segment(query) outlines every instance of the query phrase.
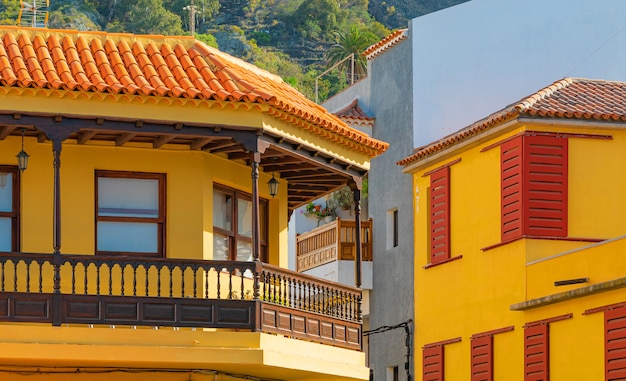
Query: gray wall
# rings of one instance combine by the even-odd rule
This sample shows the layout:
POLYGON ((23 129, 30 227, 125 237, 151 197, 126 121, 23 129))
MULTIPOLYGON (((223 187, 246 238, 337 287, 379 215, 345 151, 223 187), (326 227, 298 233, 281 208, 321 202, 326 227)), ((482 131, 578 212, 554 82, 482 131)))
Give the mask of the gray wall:
MULTIPOLYGON (((390 144, 389 149, 382 155, 372 160, 369 176, 369 212, 374 221, 373 246, 374 260, 373 287, 370 303, 370 329, 394 325, 413 318, 413 249, 412 177, 404 174, 396 162, 410 155, 413 149, 413 128, 412 51, 409 37, 370 62, 369 71, 371 91, 369 109, 376 118, 372 136, 390 144), (388 211, 398 209, 399 227, 399 241, 397 247, 388 249, 387 224, 388 211)), ((398 366, 400 380, 407 380, 404 365, 406 358, 405 333, 402 328, 369 336, 369 366, 373 371, 375 380, 386 380, 387 367, 398 366)), ((411 360, 410 369, 414 366, 411 360)))

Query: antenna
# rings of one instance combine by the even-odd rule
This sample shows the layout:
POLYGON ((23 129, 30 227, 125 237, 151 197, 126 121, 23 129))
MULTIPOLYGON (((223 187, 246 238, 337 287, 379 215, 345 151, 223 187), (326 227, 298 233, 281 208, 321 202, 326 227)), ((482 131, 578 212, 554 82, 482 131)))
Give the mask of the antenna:
POLYGON ((20 4, 21 8, 18 16, 17 25, 30 26, 36 28, 46 28, 48 24, 48 16, 49 0, 20 0, 20 4))

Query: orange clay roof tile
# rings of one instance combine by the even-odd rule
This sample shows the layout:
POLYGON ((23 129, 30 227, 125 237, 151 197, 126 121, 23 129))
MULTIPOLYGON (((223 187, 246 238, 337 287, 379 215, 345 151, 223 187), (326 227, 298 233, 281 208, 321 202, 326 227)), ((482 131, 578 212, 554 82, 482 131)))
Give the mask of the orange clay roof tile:
POLYGON ((394 31, 382 40, 366 49, 362 55, 366 57, 369 61, 370 60, 381 54, 385 51, 389 49, 408 37, 408 29, 405 28, 394 31))
POLYGON ((454 133, 423 147, 418 148, 413 154, 397 163, 399 165, 408 165, 479 134, 484 131, 508 121, 521 117, 533 118, 538 120, 554 118, 568 120, 611 122, 617 121, 626 124, 626 82, 595 80, 580 78, 564 78, 531 95, 468 126, 454 133))
POLYGON ((63 30, 46 30, 30 28, 3 26, 0 30, 0 85, 43 88, 77 91, 196 99, 210 101, 233 101, 268 105, 266 112, 290 123, 373 156, 385 151, 388 145, 349 127, 339 118, 307 99, 277 76, 188 37, 143 36, 128 34, 109 34, 102 32, 83 32, 63 30))

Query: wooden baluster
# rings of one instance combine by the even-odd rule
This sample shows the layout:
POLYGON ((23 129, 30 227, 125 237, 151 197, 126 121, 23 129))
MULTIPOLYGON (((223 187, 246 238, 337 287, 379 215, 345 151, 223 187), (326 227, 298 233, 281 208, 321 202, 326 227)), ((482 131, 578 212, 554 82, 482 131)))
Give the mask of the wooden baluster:
POLYGON ((87 295, 88 291, 88 264, 86 263, 83 264, 84 274, 84 289, 83 291, 84 295, 87 295))
POLYGON ((96 265, 95 263, 97 275, 96 273, 96 295, 100 295, 100 272, 101 266, 99 266, 96 262, 96 265))
POLYGON ((18 267, 19 261, 16 263, 14 263, 14 287, 13 291, 16 292, 18 291, 18 277, 17 279, 18 267))
POLYGON ((187 267, 182 267, 181 265, 180 269, 181 273, 181 297, 184 298, 185 296, 185 273, 187 269, 187 267))
POLYGON ((197 297, 197 280, 199 267, 198 266, 194 266, 192 267, 193 281, 193 298, 196 299, 197 297))
POLYGON ((5 266, 6 262, 5 262, 1 264, 0 263, 1 268, 0 273, 0 280, 1 288, 0 288, 2 292, 5 292, 5 266))
POLYGON ((75 287, 76 279, 75 275, 76 265, 75 263, 69 262, 71 269, 72 276, 71 277, 71 285, 72 283, 71 292, 73 296, 75 293, 75 287))
POLYGON ((169 275, 169 297, 172 298, 173 296, 173 268, 169 266, 168 265, 169 275))
POLYGON ((162 269, 163 265, 157 265, 159 266, 155 266, 157 273, 157 297, 160 297, 161 295, 161 277, 162 269))
POLYGON ((112 295, 112 285, 113 271, 113 267, 116 265, 112 265, 109 263, 107 264, 109 275, 109 294, 107 295, 112 295))
POLYGON ((216 267, 217 277, 217 298, 218 300, 221 299, 221 269, 217 269, 216 267))
POLYGON ((125 294, 125 272, 126 264, 122 263, 119 264, 121 275, 121 295, 124 296, 125 294))
POLYGON ((205 279, 205 298, 208 299, 209 297, 209 273, 211 269, 210 268, 207 270, 203 268, 204 275, 205 279))
POLYGON ((131 263, 133 274, 132 272, 133 280, 133 296, 137 297, 137 265, 133 263, 132 265, 131 263))
POLYGON ((145 275, 145 295, 146 297, 149 296, 149 271, 151 267, 145 264, 144 263, 145 275))
POLYGON ((229 282, 228 286, 229 288, 228 299, 233 299, 233 293, 232 278, 234 269, 233 268, 229 268, 228 271, 229 282))
POLYGON ((245 291, 244 278, 244 271, 240 271, 241 273, 241 283, 240 287, 241 291, 241 299, 244 300, 245 298, 245 294, 244 296, 245 291))
POLYGON ((39 285, 39 290, 38 288, 39 293, 42 293, 43 291, 43 274, 42 276, 43 270, 43 263, 39 263, 39 275, 38 279, 39 285))
POLYGON ((32 262, 33 261, 26 263, 25 261, 26 267, 26 292, 29 293, 30 291, 30 269, 32 262))

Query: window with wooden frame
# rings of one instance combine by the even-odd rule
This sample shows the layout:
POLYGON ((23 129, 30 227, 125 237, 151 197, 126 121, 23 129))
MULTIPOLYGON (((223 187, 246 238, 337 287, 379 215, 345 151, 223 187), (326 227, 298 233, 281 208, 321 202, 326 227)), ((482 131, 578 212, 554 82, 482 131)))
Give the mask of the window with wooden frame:
POLYGON ((508 140, 501 145, 501 240, 505 242, 525 236, 554 237, 567 237, 568 231, 568 139, 560 136, 538 135, 524 135, 508 140))
POLYGON ((450 258, 450 172, 449 165, 430 173, 430 263, 433 264, 445 261, 450 258))
POLYGON ((112 171, 96 170, 95 177, 96 254, 121 254, 155 256, 165 256, 165 231, 166 209, 165 205, 166 195, 166 175, 158 173, 147 173, 112 171))
POLYGON ((605 333, 605 381, 616 381, 626 379, 626 307, 619 307, 621 308, 609 309, 604 312, 605 323, 604 327, 605 333))
POLYGON ((0 166, 0 252, 17 252, 19 249, 19 215, 20 207, 19 172, 18 168, 14 166, 0 166))
POLYGON ((471 381, 493 381, 493 336, 488 335, 471 339, 471 381))
POLYGON ((427 347, 423 348, 423 362, 422 366, 423 370, 422 374, 423 378, 423 381, 444 381, 444 345, 434 345, 427 347))
MULTIPOLYGON (((213 198, 213 259, 220 260, 254 261, 253 257, 252 216, 252 199, 250 194, 222 186, 215 186, 213 198)), ((261 199, 259 203, 260 242, 261 248, 260 259, 267 262, 267 243, 268 231, 267 227, 268 211, 268 200, 261 199)))

